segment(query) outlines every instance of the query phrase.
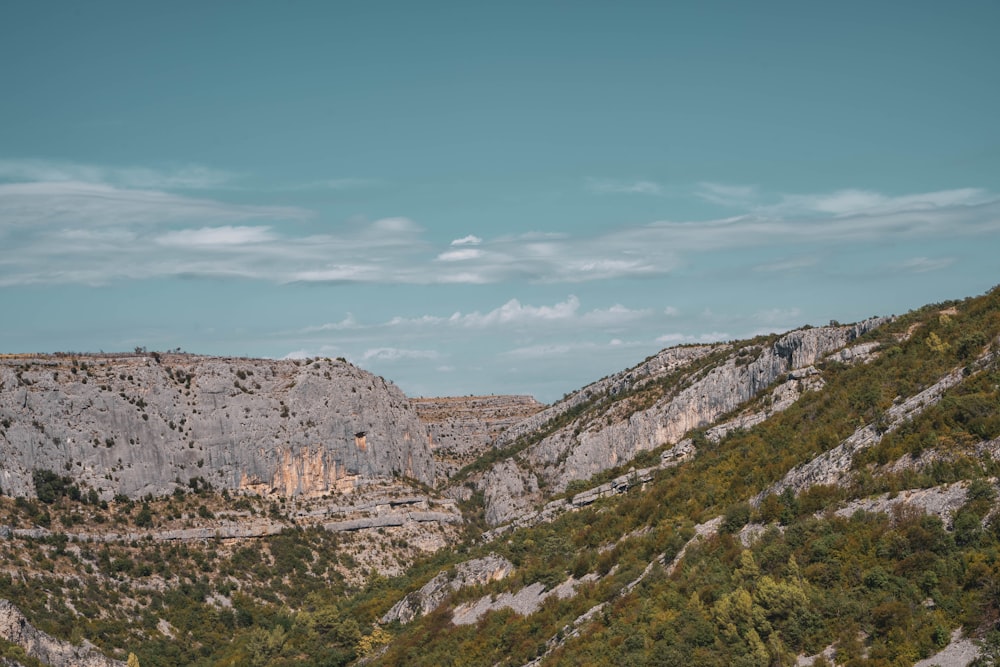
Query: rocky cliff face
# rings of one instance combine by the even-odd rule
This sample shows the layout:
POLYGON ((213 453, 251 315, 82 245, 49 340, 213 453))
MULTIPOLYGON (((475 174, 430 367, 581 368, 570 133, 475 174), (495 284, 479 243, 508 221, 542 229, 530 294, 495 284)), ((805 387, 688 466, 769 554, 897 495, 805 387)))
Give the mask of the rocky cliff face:
MULTIPOLYGON (((714 352, 726 350, 727 345, 668 349, 636 368, 601 381, 528 420, 526 430, 539 428, 538 420, 555 416, 556 408, 566 412, 603 392, 610 394, 640 387, 656 378, 690 368, 695 372, 677 378, 673 388, 646 410, 623 410, 618 418, 613 402, 600 414, 566 424, 523 452, 521 464, 509 459, 495 466, 482 477, 479 484, 487 503, 486 517, 493 524, 509 521, 539 501, 533 490, 543 485, 551 492, 563 491, 570 481, 584 479, 633 459, 638 453, 677 442, 690 430, 707 426, 764 392, 777 381, 786 380, 793 371, 808 367, 842 348, 861 335, 887 321, 883 318, 874 318, 853 326, 835 326, 798 330, 786 334, 772 344, 746 347, 706 368, 695 369, 695 362, 714 352)), ((520 425, 510 430, 508 439, 523 429, 520 425)))
POLYGON ((118 493, 134 497, 170 493, 175 486, 199 477, 217 488, 289 495, 317 495, 336 490, 349 491, 359 478, 404 475, 432 484, 435 474, 426 431, 406 397, 394 386, 341 360, 281 361, 166 354, 162 355, 0 357, 0 486, 10 495, 33 495, 32 470, 50 469, 96 489, 106 499, 118 493))
POLYGON ((438 574, 420 589, 409 594, 393 606, 381 619, 382 623, 398 622, 405 624, 436 609, 450 594, 464 587, 484 584, 506 578, 514 569, 513 564, 505 558, 494 554, 457 564, 453 571, 445 571, 438 574))
POLYGON ((547 423, 583 406, 599 395, 617 395, 660 379, 688 366, 722 347, 718 345, 700 345, 664 349, 633 368, 610 375, 568 395, 564 399, 509 427, 497 438, 497 446, 505 446, 512 443, 519 437, 528 435, 544 427, 547 423))
POLYGON ((0 637, 23 648, 26 654, 52 667, 125 667, 125 663, 107 658, 91 645, 76 646, 70 643, 58 640, 34 627, 17 608, 7 600, 0 600, 0 637))
POLYGON ((542 410, 545 406, 530 396, 515 395, 448 397, 434 398, 415 398, 411 400, 418 415, 427 428, 429 438, 428 443, 435 457, 439 477, 446 478, 460 467, 470 463, 490 449, 501 435, 508 429, 542 410))

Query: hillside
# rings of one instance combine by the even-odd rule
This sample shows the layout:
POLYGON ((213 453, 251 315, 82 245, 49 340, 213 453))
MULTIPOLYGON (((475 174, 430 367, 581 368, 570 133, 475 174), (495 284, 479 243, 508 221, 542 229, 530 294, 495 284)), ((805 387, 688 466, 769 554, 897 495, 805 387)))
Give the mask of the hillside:
MULTIPOLYGON (((142 665, 583 665, 912 665, 921 660, 990 664, 1000 655, 1000 522, 997 499, 1000 449, 1000 291, 849 326, 832 325, 731 343, 667 349, 626 371, 602 379, 499 431, 489 413, 462 408, 454 417, 486 453, 445 478, 408 479, 402 457, 367 462, 374 502, 336 492, 259 495, 239 486, 176 485, 143 498, 106 498, 115 489, 83 474, 91 459, 80 459, 0 501, 6 532, 0 590, 40 631, 62 641, 88 640, 116 660, 134 652, 142 665), (65 489, 83 481, 100 492, 96 504, 74 498, 65 489)), ((19 401, 46 405, 48 379, 72 370, 32 366, 18 375, 23 360, 5 360, 3 394, 12 469, 23 477, 37 460, 17 448, 38 449, 78 425, 40 422, 45 431, 12 417, 19 401)), ((421 407, 395 406, 441 428, 453 418, 450 400, 437 399, 421 407)), ((407 446, 429 452, 426 425, 415 418, 407 446)), ((24 661, 24 647, 2 645, 0 654, 24 661)), ((208 443, 204 445, 239 451, 243 444, 208 443)), ((162 399, 155 418, 172 417, 162 399)))
POLYGON ((0 485, 10 496, 32 493, 32 471, 40 468, 69 473, 75 481, 107 500, 118 494, 133 497, 165 495, 199 477, 214 488, 283 495, 321 495, 332 490, 348 490, 363 478, 402 475, 432 484, 435 472, 425 430, 406 397, 394 386, 341 360, 319 359, 310 363, 155 353, 123 356, 6 356, 0 360, 0 454, 5 458, 0 485))

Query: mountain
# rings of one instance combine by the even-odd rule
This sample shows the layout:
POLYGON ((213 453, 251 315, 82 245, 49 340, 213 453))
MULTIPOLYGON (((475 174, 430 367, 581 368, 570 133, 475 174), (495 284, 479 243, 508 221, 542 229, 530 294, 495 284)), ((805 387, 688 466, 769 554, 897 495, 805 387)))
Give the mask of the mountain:
POLYGON ((0 451, 4 459, 0 485, 10 496, 32 493, 32 471, 45 468, 68 473, 78 483, 96 491, 101 499, 165 495, 199 477, 214 488, 283 495, 320 495, 336 489, 347 489, 364 477, 402 475, 433 484, 435 466, 428 446, 426 430, 405 395, 393 385, 340 360, 318 359, 309 363, 156 353, 127 355, 6 356, 0 359, 0 451))
MULTIPOLYGON (((173 356, 4 358, 1 421, 4 451, 0 591, 51 642, 90 642, 115 660, 134 653, 142 665, 791 665, 996 664, 1000 652, 1000 521, 997 502, 1000 443, 1000 287, 984 295, 848 325, 834 324, 722 344, 673 347, 546 406, 516 396, 407 400, 396 389, 339 361, 257 362, 173 356), (293 462, 318 456, 337 474, 286 474, 285 451, 293 462), (191 470, 191 440, 204 466, 191 470)), ((0 656, 25 664, 42 656, 21 645, 0 643, 0 656)))

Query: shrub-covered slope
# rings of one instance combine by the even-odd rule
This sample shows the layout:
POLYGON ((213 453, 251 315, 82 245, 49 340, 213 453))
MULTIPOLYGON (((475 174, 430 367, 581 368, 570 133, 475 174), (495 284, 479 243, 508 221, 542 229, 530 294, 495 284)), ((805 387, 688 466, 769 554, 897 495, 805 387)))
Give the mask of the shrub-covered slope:
MULTIPOLYGON (((459 592, 435 612, 403 628, 381 659, 385 664, 449 664, 449 656, 461 656, 460 664, 566 664, 746 665, 792 664, 798 655, 816 656, 814 663, 910 665, 947 644, 954 629, 988 635, 997 622, 1000 593, 1000 521, 995 518, 1000 427, 1000 370, 994 353, 1000 348, 1000 289, 980 298, 925 307, 878 328, 857 343, 874 343, 869 363, 850 365, 831 357, 814 365, 822 386, 804 393, 788 408, 749 428, 732 429, 719 439, 707 437, 708 429, 689 433, 698 450, 690 462, 659 471, 651 482, 528 529, 506 533, 494 543, 479 547, 509 558, 517 569, 501 582, 459 592), (487 613, 473 626, 453 624, 453 609, 484 595, 514 594, 537 581, 551 590, 571 578, 579 582, 574 596, 545 598, 534 613, 521 616, 508 607, 487 613), (871 433, 833 483, 780 484, 793 472, 862 432, 871 433), (900 417, 894 409, 954 373, 957 380, 900 417), (908 491, 941 487, 952 492, 952 509, 941 510, 925 500, 939 495, 908 491), (674 560, 699 527, 700 538, 691 541, 680 560, 674 560), (849 501, 869 498, 883 500, 853 507, 849 501)), ((756 399, 765 407, 770 393, 756 399)))
MULTIPOLYGON (((999 651, 1000 523, 996 513, 1000 447, 1000 288, 978 298, 928 306, 844 339, 849 352, 831 349, 775 376, 734 406, 682 433, 686 456, 660 459, 677 445, 667 441, 650 446, 633 459, 571 484, 544 483, 523 511, 536 513, 528 526, 488 532, 476 475, 507 462, 533 473, 527 450, 562 428, 584 432, 595 419, 585 401, 544 419, 456 477, 465 494, 466 531, 460 538, 396 576, 347 577, 359 564, 366 537, 288 525, 282 533, 253 540, 80 544, 52 535, 44 539, 14 538, 5 548, 0 597, 10 598, 39 629, 65 640, 87 639, 120 660, 133 651, 143 665, 530 665, 791 665, 911 665, 947 645, 956 630, 984 641, 983 664, 999 651), (612 479, 605 493, 588 493, 586 504, 561 501, 612 479)), ((785 337, 772 337, 710 349, 657 376, 655 396, 628 391, 623 400, 608 400, 622 422, 726 367, 750 367, 785 337)), ((203 493, 149 501, 156 515, 207 502, 216 514, 241 500, 203 493)), ((23 523, 45 508, 3 499, 4 509, 23 523)), ((77 511, 72 498, 58 497, 45 511, 59 517, 77 511)))

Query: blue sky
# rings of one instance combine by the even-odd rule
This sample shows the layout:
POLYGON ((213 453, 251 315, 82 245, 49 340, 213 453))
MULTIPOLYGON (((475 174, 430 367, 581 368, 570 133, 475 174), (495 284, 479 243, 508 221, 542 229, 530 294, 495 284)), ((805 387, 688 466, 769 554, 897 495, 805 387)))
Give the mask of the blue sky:
POLYGON ((395 382, 412 395, 529 393, 546 402, 672 344, 724 339, 904 311, 925 303, 978 294, 1000 282, 1000 40, 997 2, 776 3, 388 2, 206 3, 4 3, 0 19, 0 351, 126 351, 135 347, 250 356, 342 356, 395 382))

